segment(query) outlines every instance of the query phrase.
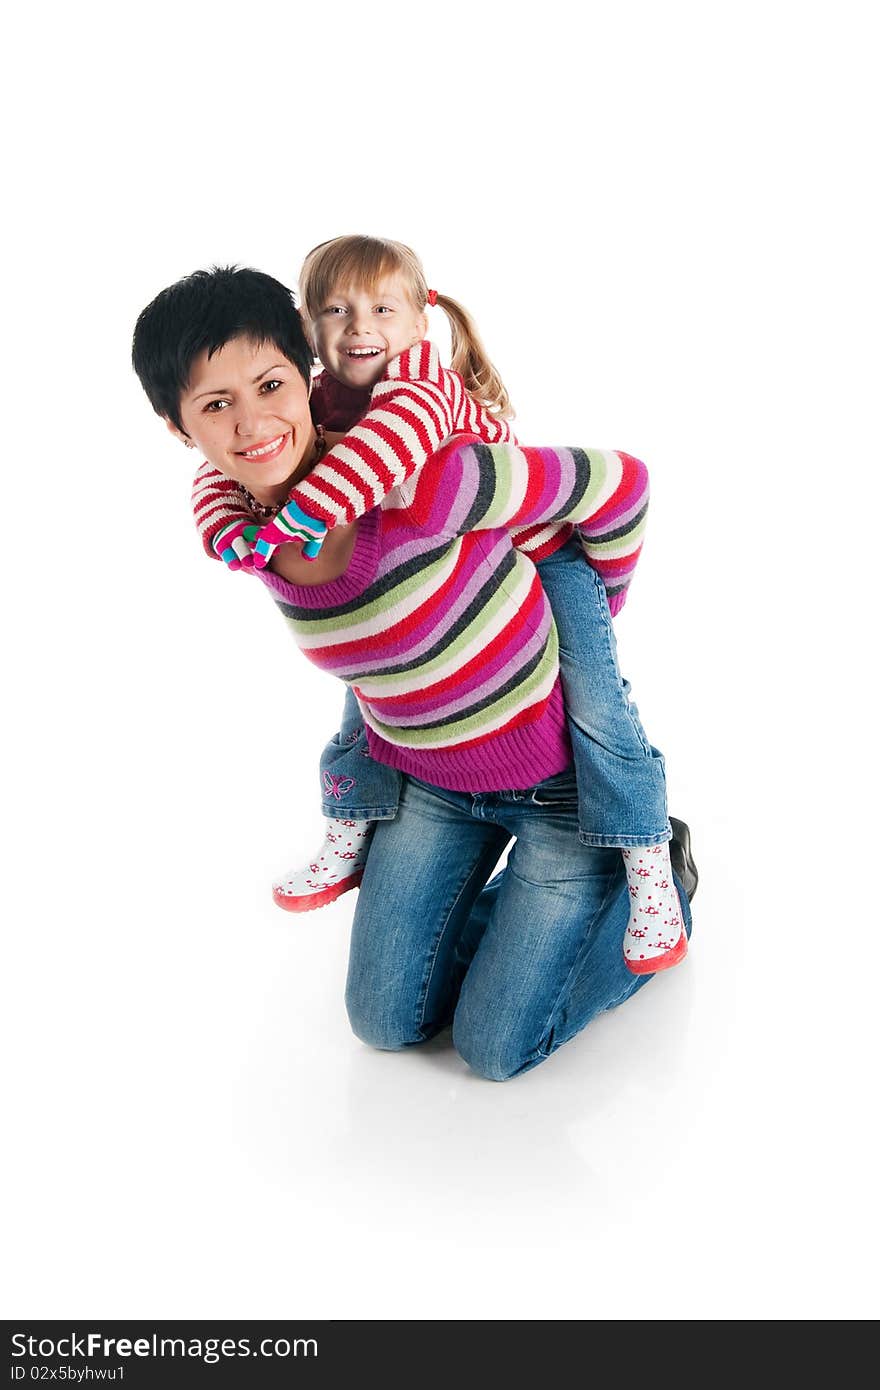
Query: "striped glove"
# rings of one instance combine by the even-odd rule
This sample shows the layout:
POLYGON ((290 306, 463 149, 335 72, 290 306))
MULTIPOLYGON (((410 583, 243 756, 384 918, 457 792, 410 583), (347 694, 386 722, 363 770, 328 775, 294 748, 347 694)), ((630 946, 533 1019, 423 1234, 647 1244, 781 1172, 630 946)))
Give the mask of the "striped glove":
POLYGON ((223 527, 211 537, 211 545, 217 557, 223 561, 232 572, 241 569, 253 571, 254 567, 254 558, 251 546, 259 528, 252 520, 234 520, 223 527))
POLYGON ((258 532, 254 549, 253 561, 256 569, 262 569, 267 565, 278 545, 293 543, 300 545, 303 558, 313 560, 318 556, 327 533, 327 524, 308 515, 293 501, 289 501, 278 513, 273 521, 268 523, 258 532))

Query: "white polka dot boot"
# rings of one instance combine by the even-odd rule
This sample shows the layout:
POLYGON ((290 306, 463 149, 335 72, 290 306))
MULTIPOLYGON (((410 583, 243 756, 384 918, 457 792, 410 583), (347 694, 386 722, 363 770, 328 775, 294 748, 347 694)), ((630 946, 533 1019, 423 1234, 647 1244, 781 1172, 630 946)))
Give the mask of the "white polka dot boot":
POLYGON ((325 823, 325 838, 317 853, 304 867, 293 870, 273 884, 273 896, 276 903, 286 911, 306 912, 328 905, 342 894, 358 886, 362 877, 373 825, 369 821, 345 819, 327 819, 325 823))
POLYGON ((630 900, 630 918, 624 938, 623 950, 626 967, 634 974, 654 973, 672 967, 685 958, 688 945, 678 894, 673 880, 668 843, 656 846, 634 848, 622 850, 626 871, 630 900))

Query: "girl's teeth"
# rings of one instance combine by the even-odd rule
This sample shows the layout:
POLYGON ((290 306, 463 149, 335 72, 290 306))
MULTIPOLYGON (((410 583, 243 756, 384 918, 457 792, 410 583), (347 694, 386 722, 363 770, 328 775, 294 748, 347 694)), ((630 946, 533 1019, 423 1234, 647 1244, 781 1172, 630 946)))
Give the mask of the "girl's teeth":
POLYGON ((353 349, 348 351, 348 355, 351 357, 357 357, 374 356, 379 354, 380 349, 353 349))

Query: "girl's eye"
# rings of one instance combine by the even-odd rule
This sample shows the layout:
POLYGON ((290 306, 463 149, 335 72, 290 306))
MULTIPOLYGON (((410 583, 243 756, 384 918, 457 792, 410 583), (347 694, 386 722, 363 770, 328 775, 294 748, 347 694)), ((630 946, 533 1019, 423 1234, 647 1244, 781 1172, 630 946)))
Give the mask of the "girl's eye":
POLYGON ((376 307, 375 312, 381 314, 388 314, 394 311, 388 306, 380 305, 376 307))
POLYGON ((329 305, 324 311, 325 314, 330 315, 343 315, 346 311, 344 307, 339 305, 329 305))

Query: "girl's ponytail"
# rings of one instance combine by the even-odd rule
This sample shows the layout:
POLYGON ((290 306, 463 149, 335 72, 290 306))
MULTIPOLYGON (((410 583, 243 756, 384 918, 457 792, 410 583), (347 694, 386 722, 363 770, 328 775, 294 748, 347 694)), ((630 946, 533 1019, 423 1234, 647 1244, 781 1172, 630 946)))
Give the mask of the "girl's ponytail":
POLYGON ((452 369, 460 375, 468 392, 493 415, 500 419, 511 419, 514 414, 507 391, 497 370, 489 359, 473 319, 467 310, 455 300, 439 292, 431 292, 430 301, 443 309, 450 323, 452 356, 452 369))

